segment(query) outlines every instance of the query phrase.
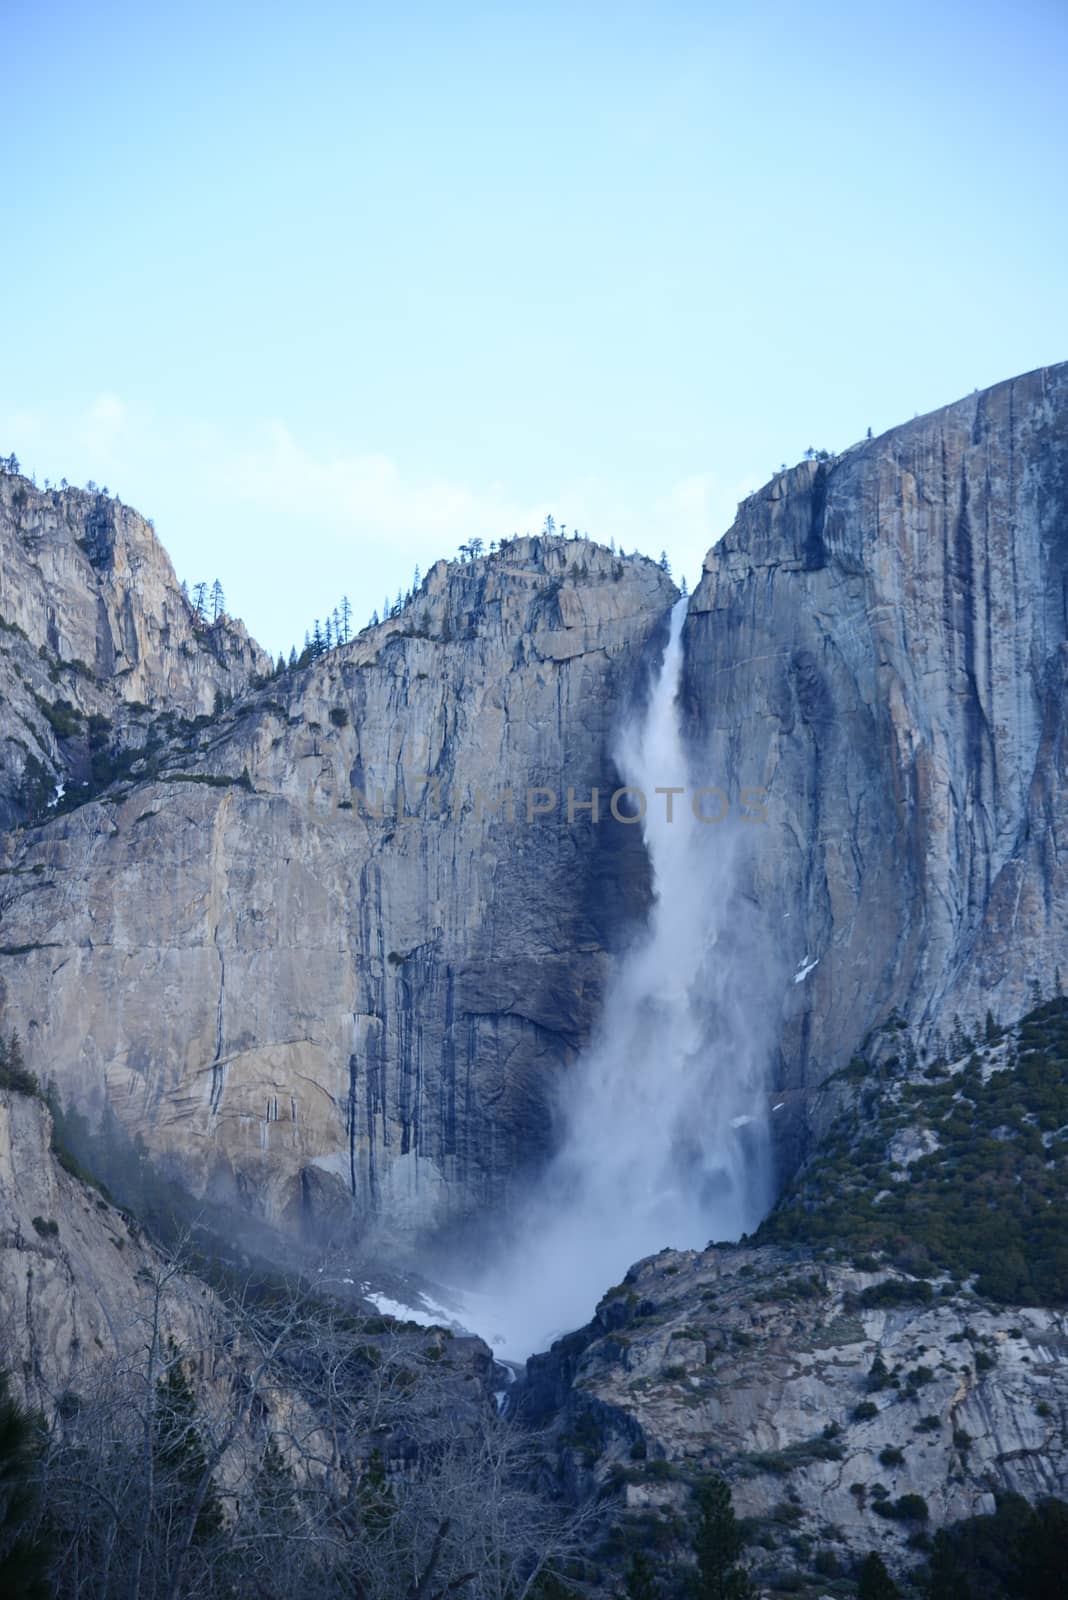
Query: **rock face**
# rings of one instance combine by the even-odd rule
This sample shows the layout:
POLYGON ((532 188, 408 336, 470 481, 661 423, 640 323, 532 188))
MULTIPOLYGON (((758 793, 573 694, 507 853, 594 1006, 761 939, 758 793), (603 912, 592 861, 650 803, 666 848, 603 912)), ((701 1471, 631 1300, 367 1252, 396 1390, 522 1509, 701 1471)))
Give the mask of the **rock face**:
MULTIPOLYGON (((3 985, 36 1065, 89 1105, 106 1099, 199 1193, 238 1194, 250 1209, 292 1228, 376 1213, 400 1233, 502 1202, 509 1175, 543 1156, 549 1140, 548 1087, 589 1034, 611 957, 648 893, 648 871, 633 829, 568 808, 612 787, 611 733, 676 592, 656 566, 578 542, 522 540, 466 566, 439 564, 406 610, 303 672, 239 696, 267 663, 238 626, 198 633, 149 525, 101 495, 36 493, 22 478, 0 477, 3 757, 0 803, 9 822, 43 814, 56 781, 108 794, 9 845, 3 889, 3 985), (193 726, 233 690, 234 714, 193 726)), ((686 617, 683 697, 698 772, 731 794, 764 789, 765 825, 748 829, 747 892, 785 977, 777 1077, 784 1165, 793 1166, 836 1107, 818 1088, 893 1013, 923 1047, 954 1025, 1011 1016, 1065 964, 1065 690, 1068 572, 1068 365, 996 386, 826 461, 802 462, 750 498, 710 556, 686 617)))
MULTIPOLYGON (((148 525, 116 502, 0 477, 0 492, 0 1002, 33 1070, 93 1117, 111 1117, 192 1194, 298 1236, 396 1243, 506 1209, 519 1181, 552 1147, 551 1091, 592 1031, 614 959, 649 907, 649 867, 634 823, 611 815, 614 731, 664 639, 675 587, 654 563, 563 539, 515 539, 487 558, 436 566, 404 611, 305 668, 264 681, 269 664, 236 623, 199 628, 148 525)), ((1036 1496, 1067 1491, 1068 1322, 1051 1308, 1000 1309, 937 1253, 958 1234, 920 1241, 931 1256, 902 1264, 910 1241, 880 1240, 881 1267, 851 1250, 886 1197, 925 1182, 1009 1055, 997 1029, 1068 973, 1065 714, 1068 653, 1068 365, 1028 374, 826 460, 799 464, 749 499, 707 563, 687 616, 682 697, 696 776, 766 819, 748 833, 737 896, 760 918, 769 1013, 780 1019, 776 1094, 787 1166, 811 1156, 853 1093, 886 1102, 847 1147, 828 1141, 824 1189, 807 1166, 795 1195, 798 1222, 838 1186, 853 1232, 817 1257, 828 1232, 763 1234, 796 1243, 658 1255, 603 1300, 594 1323, 530 1364, 523 1404, 555 1422, 579 1487, 620 1487, 635 1512, 680 1506, 690 1477, 712 1464, 726 1472, 773 1557, 784 1529, 810 1547, 883 1548, 896 1567, 925 1510, 935 1523, 988 1510, 992 1486, 1036 1496), (992 1053, 982 1068, 960 1065, 944 1096, 911 1093, 940 1041, 982 1030, 992 1053), (869 1158, 880 1183, 867 1197, 859 1178, 869 1158), (903 1275, 930 1270, 939 1292, 903 1275), (839 1071, 863 1046, 868 1065, 839 1071)), ((25 1383, 55 1388, 87 1342, 116 1345, 121 1303, 147 1261, 123 1220, 52 1163, 41 1103, 0 1095, 1 1305, 21 1307, 25 1383)), ((1025 1114, 1010 1100, 989 1141, 1016 1140, 1033 1191, 1060 1205, 1064 1122, 1045 1102, 1025 1114)))
POLYGON ((180 589, 170 561, 149 524, 138 513, 105 495, 72 490, 40 492, 21 476, 2 473, 0 485, 0 824, 8 826, 35 816, 58 783, 74 787, 91 779, 94 755, 99 769, 109 752, 146 744, 149 711, 193 718, 212 712, 218 694, 230 700, 272 669, 270 660, 238 622, 223 616, 214 627, 200 626, 180 589))
POLYGON ((965 1027, 1022 1013, 1036 983, 1049 995, 1058 964, 1067 970, 1065 686, 1068 661, 1068 364, 1032 372, 862 443, 828 462, 808 461, 780 475, 741 505, 735 525, 708 556, 686 626, 686 706, 698 759, 713 783, 766 790, 767 826, 756 829, 751 888, 762 909, 767 939, 782 949, 798 981, 786 985, 780 1071, 796 1142, 816 1084, 843 1064, 872 1028, 896 1010, 923 1043, 961 1018, 965 1027))
POLYGON ((862 1294, 886 1277, 776 1249, 723 1249, 681 1253, 670 1250, 637 1265, 603 1301, 593 1324, 531 1361, 520 1402, 534 1419, 552 1419, 577 1493, 615 1489, 633 1516, 666 1516, 689 1505, 690 1485, 711 1468, 729 1477, 738 1514, 752 1519, 750 1555, 765 1582, 827 1551, 849 1569, 857 1553, 879 1548, 893 1570, 916 1565, 906 1541, 919 1530, 994 1510, 993 1489, 1012 1489, 1031 1500, 1068 1491, 1068 1319, 1044 1309, 994 1309, 967 1296, 936 1297, 930 1304, 865 1309, 862 1294))
MULTIPOLYGON (((39 793, 88 764, 97 798, 6 844, 0 926, 3 993, 35 1068, 92 1109, 106 1102, 196 1193, 231 1199, 290 1230, 376 1217, 396 1236, 507 1203, 512 1177, 542 1158, 550 1142, 550 1087, 590 1033, 612 957, 648 898, 648 867, 634 828, 566 808, 612 788, 611 732, 665 626, 674 588, 656 565, 577 542, 517 539, 483 560, 436 567, 406 611, 311 666, 241 695, 230 714, 207 719, 223 683, 236 691, 267 664, 239 630, 199 637, 147 524, 100 496, 42 494, 5 477, 3 581, 8 820, 26 817, 27 765, 39 793), (114 723, 101 759, 100 718, 114 723)), ((793 1166, 836 1107, 819 1087, 893 1014, 921 1049, 952 1026, 1017 1015, 1065 962, 1065 674, 1068 661, 1068 366, 1007 382, 828 460, 802 463, 750 498, 709 558, 685 625, 684 704, 699 775, 731 793, 763 789, 766 824, 750 829, 743 898, 758 908, 782 1021, 776 1071, 786 1166, 793 1166)))
MULTIPOLYGON (((52 1120, 40 1098, 0 1090, 0 1365, 8 1366, 24 1400, 48 1413, 69 1385, 83 1383, 94 1367, 134 1358, 142 1351, 157 1283, 169 1273, 166 1261, 124 1213, 62 1166, 50 1151, 52 1120)), ((222 1347, 227 1329, 223 1310, 209 1288, 189 1275, 178 1275, 160 1304, 161 1338, 199 1350, 222 1347)))
POLYGON ((844 1076, 848 1105, 752 1241, 695 1252, 666 1250, 637 1264, 602 1300, 591 1323, 531 1360, 518 1390, 519 1405, 555 1431, 565 1473, 578 1497, 614 1489, 631 1516, 686 1511, 692 1485, 711 1467, 729 1478, 769 1588, 778 1569, 832 1556, 846 1567, 866 1550, 880 1547, 892 1567, 912 1566, 908 1541, 920 1531, 992 1511, 995 1492, 1012 1491, 1032 1501, 1068 1492, 1068 1280, 1063 1250, 1068 1182, 1068 1001, 1040 1006, 1012 1030, 936 1067, 851 1068, 844 1076))
POLYGON ((595 1019, 610 952, 648 897, 646 860, 635 827, 567 808, 613 789, 610 734, 676 593, 657 565, 573 541, 520 539, 492 558, 434 568, 407 611, 301 672, 282 676, 220 718, 154 750, 155 778, 115 789, 12 844, 5 885, 3 980, 8 1016, 22 1028, 29 1065, 94 1112, 107 1100, 130 1132, 198 1195, 238 1200, 254 1214, 298 1231, 373 1219, 395 1236, 502 1202, 508 1179, 546 1153, 551 1089, 595 1019))

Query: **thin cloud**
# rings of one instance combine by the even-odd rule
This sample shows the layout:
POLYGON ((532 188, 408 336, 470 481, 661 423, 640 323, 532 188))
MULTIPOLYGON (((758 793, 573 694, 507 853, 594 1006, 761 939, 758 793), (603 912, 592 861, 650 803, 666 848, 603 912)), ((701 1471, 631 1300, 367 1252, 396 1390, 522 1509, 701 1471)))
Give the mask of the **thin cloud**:
POLYGON ((240 451, 220 470, 224 488, 232 497, 305 523, 312 516, 319 527, 423 547, 433 543, 446 555, 475 534, 486 540, 507 537, 516 531, 535 530, 545 518, 542 508, 523 505, 492 484, 482 491, 441 477, 424 478, 405 472, 393 458, 377 453, 319 456, 300 443, 286 425, 275 421, 257 446, 240 451))

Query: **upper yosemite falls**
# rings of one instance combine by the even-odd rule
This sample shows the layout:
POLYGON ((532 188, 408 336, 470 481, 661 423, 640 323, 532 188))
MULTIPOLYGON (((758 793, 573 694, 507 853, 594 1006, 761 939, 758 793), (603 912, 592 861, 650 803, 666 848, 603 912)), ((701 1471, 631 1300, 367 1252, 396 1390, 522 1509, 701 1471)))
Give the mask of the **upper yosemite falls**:
MULTIPOLYGON (((326 1427, 292 1328, 256 1343, 228 1299, 234 1278, 270 1265, 334 1294, 349 1320, 330 1329, 382 1381, 381 1340, 405 1339, 402 1385, 429 1385, 428 1416, 540 1434, 524 1491, 545 1514, 587 1517, 548 1587, 502 1586, 501 1596, 617 1595, 633 1548, 662 1552, 666 1598, 686 1579, 685 1518, 709 1472, 726 1478, 750 1537, 752 1582, 809 1596, 853 1594, 856 1563, 874 1550, 900 1580, 929 1555, 938 1528, 1068 1496, 1068 605, 1068 363, 1030 372, 847 448, 786 467, 744 501, 686 597, 660 562, 550 530, 436 564, 395 614, 283 671, 225 611, 210 623, 191 606, 150 523, 112 497, 0 473, 0 1197, 0 1355, 20 1400, 49 1416, 90 1400, 106 1363, 136 1362, 144 1342, 119 1309, 134 1304, 167 1362, 159 1314, 144 1297, 184 1240, 167 1339, 201 1353, 186 1374, 193 1406, 241 1393, 240 1422, 202 1454, 223 1529, 240 1523, 237 1449, 326 1427)), ((330 1435, 363 1441, 347 1467, 351 1506, 392 1472, 400 1499, 432 1434, 360 1417, 330 1435)), ((437 1507, 415 1576, 361 1577, 360 1597, 445 1594, 446 1531, 461 1524, 437 1507)), ((273 1442, 298 1495, 326 1470, 273 1442)), ((446 1571, 462 1594, 469 1546, 446 1571)))

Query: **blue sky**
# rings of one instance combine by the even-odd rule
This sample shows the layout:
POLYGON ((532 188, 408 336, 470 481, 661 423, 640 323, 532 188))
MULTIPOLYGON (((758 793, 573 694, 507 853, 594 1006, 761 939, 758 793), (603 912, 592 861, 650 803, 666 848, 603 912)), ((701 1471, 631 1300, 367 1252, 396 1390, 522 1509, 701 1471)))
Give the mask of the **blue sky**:
POLYGON ((0 368, 0 447, 43 476, 106 483, 153 518, 183 577, 221 578, 230 603, 269 648, 286 647, 346 591, 360 621, 422 568, 476 532, 486 539, 538 527, 547 512, 598 537, 671 558, 692 581, 740 496, 810 446, 836 448, 997 380, 1065 356, 1068 247, 1068 8, 1058 0, 993 3, 566 5, 139 5, 6 0, 0 136, 5 154, 0 275, 6 314, 0 368))

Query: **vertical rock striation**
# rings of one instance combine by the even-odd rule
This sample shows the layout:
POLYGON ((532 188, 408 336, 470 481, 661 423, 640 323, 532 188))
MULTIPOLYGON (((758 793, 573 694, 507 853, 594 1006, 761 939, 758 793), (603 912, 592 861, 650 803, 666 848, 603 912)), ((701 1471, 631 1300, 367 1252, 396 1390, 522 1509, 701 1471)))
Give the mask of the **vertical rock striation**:
POLYGON ((735 525, 710 553, 688 614, 685 692, 690 728, 702 762, 721 782, 766 789, 767 825, 759 830, 751 877, 769 939, 782 946, 799 981, 787 984, 781 1070, 792 1111, 803 1112, 816 1086, 895 1012, 928 1041, 936 1030, 981 1024, 988 1009, 1003 1020, 1025 1010, 1035 982, 1051 993, 1058 964, 1067 969, 1065 684, 1068 665, 1068 364, 1034 371, 864 442, 828 462, 807 461, 780 475, 741 505, 735 525))
POLYGON ((567 806, 612 789, 610 742, 622 702, 641 672, 647 642, 665 628, 675 588, 657 566, 577 541, 518 539, 497 555, 463 565, 437 564, 406 612, 298 673, 276 679, 187 740, 158 753, 156 775, 70 812, 13 845, 1 928, 4 996, 25 1037, 29 1064, 97 1114, 106 1105, 199 1195, 238 1200, 254 1214, 298 1231, 374 1219, 393 1237, 502 1203, 510 1181, 549 1149, 551 1089, 596 1018, 609 955, 649 893, 639 831, 567 806))

